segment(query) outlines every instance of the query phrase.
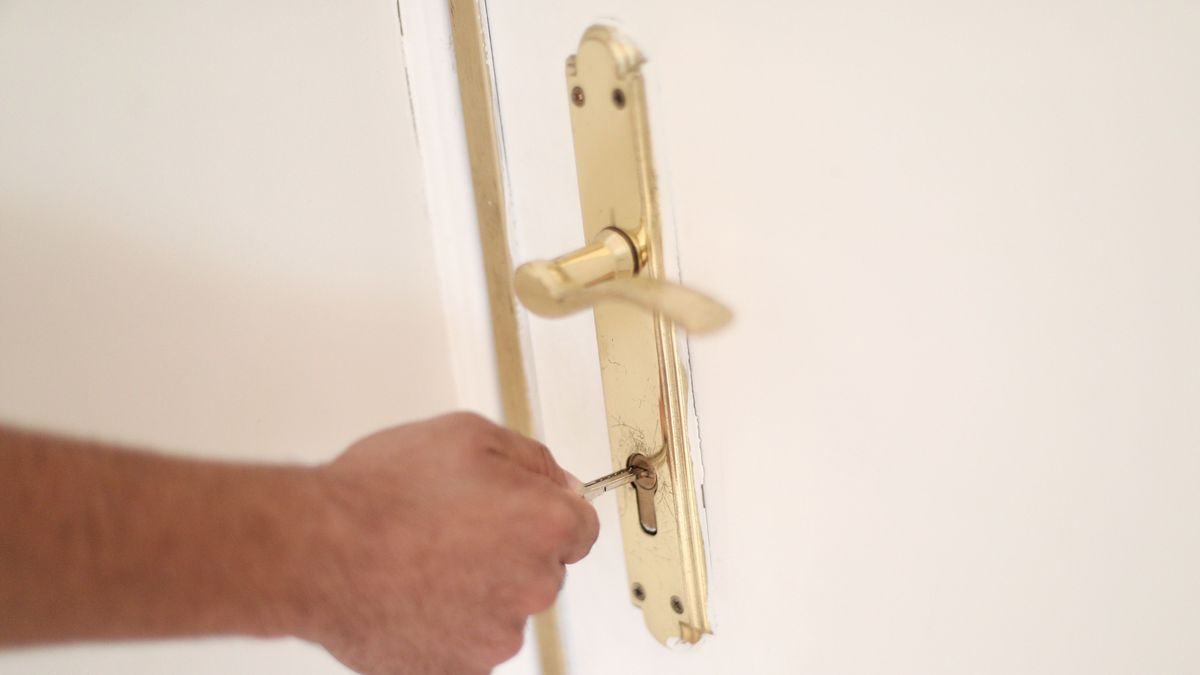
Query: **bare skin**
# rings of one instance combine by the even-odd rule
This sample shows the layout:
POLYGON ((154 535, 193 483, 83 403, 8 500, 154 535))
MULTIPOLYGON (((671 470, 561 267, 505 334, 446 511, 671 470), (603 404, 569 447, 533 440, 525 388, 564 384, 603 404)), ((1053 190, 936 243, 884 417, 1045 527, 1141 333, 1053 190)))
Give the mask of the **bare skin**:
POLYGON ((212 635, 295 636, 321 644, 346 665, 363 674, 485 673, 520 650, 526 617, 552 605, 563 582, 566 566, 586 556, 599 532, 595 510, 575 493, 576 482, 561 470, 543 445, 470 414, 454 414, 382 431, 357 442, 331 463, 311 468, 182 460, 0 427, 0 608, 0 646, 76 641, 212 635))

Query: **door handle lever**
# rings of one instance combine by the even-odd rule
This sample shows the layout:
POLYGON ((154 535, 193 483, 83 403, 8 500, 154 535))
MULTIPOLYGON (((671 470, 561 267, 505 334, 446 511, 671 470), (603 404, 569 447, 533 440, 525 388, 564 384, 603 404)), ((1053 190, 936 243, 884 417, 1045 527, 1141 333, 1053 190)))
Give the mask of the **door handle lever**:
POLYGON ((732 312, 723 304, 700 292, 680 284, 638 276, 639 264, 634 244, 619 229, 609 227, 601 230, 590 245, 549 261, 534 261, 522 265, 516 270, 514 284, 516 294, 521 303, 533 313, 545 317, 560 317, 582 310, 604 300, 615 300, 633 304, 660 314, 690 332, 697 333, 711 332, 726 325, 732 319, 732 312))

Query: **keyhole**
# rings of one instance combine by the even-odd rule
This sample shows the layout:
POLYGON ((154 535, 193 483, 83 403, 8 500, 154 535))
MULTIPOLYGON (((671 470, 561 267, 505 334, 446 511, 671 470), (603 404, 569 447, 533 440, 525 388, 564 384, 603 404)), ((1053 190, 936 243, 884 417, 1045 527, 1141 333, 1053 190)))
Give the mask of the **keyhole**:
POLYGON ((654 497, 657 487, 657 477, 654 469, 648 458, 641 454, 633 454, 628 458, 627 466, 639 469, 639 477, 632 483, 637 492, 636 498, 640 525, 643 531, 650 535, 655 535, 657 531, 657 521, 654 501, 654 497))

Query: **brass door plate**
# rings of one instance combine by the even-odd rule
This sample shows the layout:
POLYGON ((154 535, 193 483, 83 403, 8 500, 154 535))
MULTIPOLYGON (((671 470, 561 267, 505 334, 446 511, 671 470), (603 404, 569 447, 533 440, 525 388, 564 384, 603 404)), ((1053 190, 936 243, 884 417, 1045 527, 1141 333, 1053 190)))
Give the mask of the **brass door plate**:
MULTIPOLYGON (((648 630, 664 645, 676 639, 692 644, 711 631, 708 615, 706 565, 694 477, 686 426, 688 382, 677 351, 675 324, 659 314, 629 303, 601 301, 594 307, 601 371, 614 469, 624 469, 635 454, 649 461, 656 475, 652 484, 622 487, 617 492, 631 599, 642 609, 648 630), (653 513, 646 514, 652 496, 653 513)), ((585 242, 595 241, 604 228, 617 228, 634 244, 638 278, 664 280, 660 226, 639 50, 610 27, 598 25, 586 30, 576 54, 568 58, 566 69, 585 242)))

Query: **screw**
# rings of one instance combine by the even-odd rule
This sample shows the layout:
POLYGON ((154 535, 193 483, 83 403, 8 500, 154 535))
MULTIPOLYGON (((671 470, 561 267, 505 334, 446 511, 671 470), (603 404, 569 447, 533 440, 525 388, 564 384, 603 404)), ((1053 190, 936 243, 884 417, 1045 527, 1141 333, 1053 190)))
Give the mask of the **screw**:
POLYGON ((623 90, 618 88, 613 90, 612 95, 612 99, 615 106, 619 109, 623 109, 626 103, 626 98, 623 90))
POLYGON ((633 597, 640 602, 645 600, 646 594, 644 589, 641 584, 635 583, 632 588, 633 597))
POLYGON ((678 596, 672 596, 670 600, 670 605, 673 611, 677 614, 683 614, 684 610, 684 607, 682 602, 678 596))
POLYGON ((582 106, 585 101, 584 91, 581 87, 577 86, 572 89, 571 96, 573 103, 577 106, 582 106))

